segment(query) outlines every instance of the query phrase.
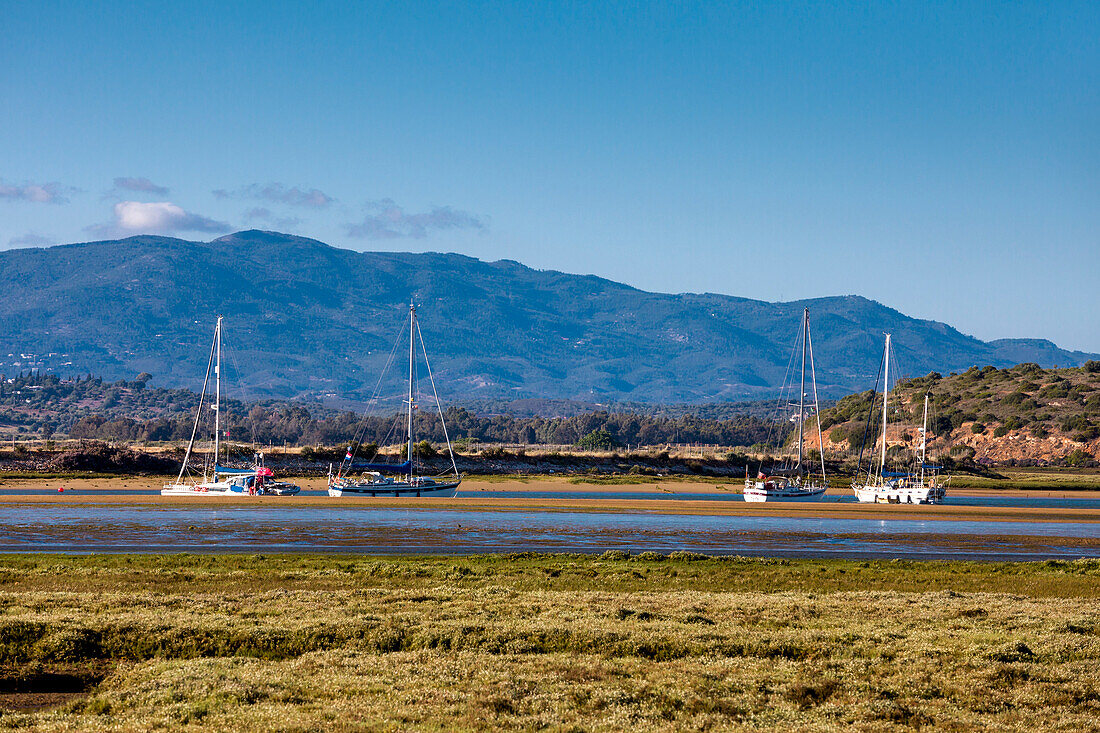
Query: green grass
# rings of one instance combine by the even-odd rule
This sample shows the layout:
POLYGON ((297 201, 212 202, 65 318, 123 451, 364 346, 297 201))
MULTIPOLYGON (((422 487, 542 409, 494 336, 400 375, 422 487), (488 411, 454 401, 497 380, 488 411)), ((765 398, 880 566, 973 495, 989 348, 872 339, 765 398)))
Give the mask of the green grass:
POLYGON ((0 471, 0 484, 9 480, 62 480, 85 479, 107 479, 118 478, 122 479, 131 477, 131 474, 115 474, 77 471, 63 472, 36 472, 0 471))
POLYGON ((545 475, 533 474, 464 474, 462 478, 466 481, 475 481, 481 483, 492 483, 515 482, 526 483, 532 480, 536 480, 540 478, 545 478, 545 475))
POLYGON ((147 729, 285 730, 378 729, 650 730, 756 728, 763 730, 933 728, 956 730, 1090 730, 1100 723, 1100 561, 1024 563, 797 561, 610 552, 601 556, 525 555, 457 557, 268 556, 0 556, 0 670, 27 677, 47 669, 91 669, 102 679, 88 696, 46 711, 0 712, 0 729, 54 730, 147 729))
POLYGON ((252 593, 309 590, 324 591, 373 586, 416 591, 453 583, 470 588, 506 587, 514 591, 707 592, 733 593, 754 592, 779 593, 791 591, 825 593, 873 590, 908 593, 978 591, 988 593, 1013 593, 1035 598, 1100 598, 1100 560, 1017 562, 799 560, 708 556, 685 553, 660 554, 649 552, 632 555, 617 550, 598 555, 521 553, 456 557, 424 556, 375 557, 356 555, 193 555, 0 555, 0 592, 83 592, 89 588, 108 593, 144 593, 153 588, 165 594, 252 593))
POLYGON ((996 473, 1004 478, 989 478, 966 475, 957 475, 952 477, 949 486, 955 488, 1012 489, 1059 490, 1100 490, 1100 469, 1024 468, 997 468, 996 473))

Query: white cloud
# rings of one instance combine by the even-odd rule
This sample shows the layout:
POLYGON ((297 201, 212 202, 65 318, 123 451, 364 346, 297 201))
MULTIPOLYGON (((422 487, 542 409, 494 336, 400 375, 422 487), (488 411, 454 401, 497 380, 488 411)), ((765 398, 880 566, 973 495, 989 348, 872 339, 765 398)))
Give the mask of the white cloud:
POLYGON ((146 233, 164 234, 187 231, 220 233, 229 231, 231 227, 226 223, 186 211, 176 204, 169 202, 149 202, 123 201, 114 205, 115 220, 112 224, 90 226, 87 231, 95 234, 107 236, 126 236, 131 234, 146 233))
POLYGON ((362 222, 345 224, 345 230, 349 236, 368 239, 425 238, 430 231, 454 229, 485 229, 487 225, 481 217, 448 206, 432 207, 429 211, 420 213, 408 213, 391 199, 384 199, 379 201, 370 202, 365 206, 369 212, 362 222))

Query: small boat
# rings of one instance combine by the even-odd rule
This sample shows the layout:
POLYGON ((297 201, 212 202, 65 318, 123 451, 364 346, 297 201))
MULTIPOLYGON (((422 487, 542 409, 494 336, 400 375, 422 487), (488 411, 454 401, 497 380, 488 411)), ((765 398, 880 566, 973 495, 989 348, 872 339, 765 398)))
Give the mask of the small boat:
MULTIPOLYGON (((798 423, 797 457, 795 465, 789 468, 782 468, 772 476, 768 476, 761 470, 753 481, 747 465, 743 497, 746 502, 793 501, 818 501, 828 488, 825 472, 823 452, 821 449, 821 482, 817 483, 816 475, 812 478, 804 468, 804 428, 806 420, 806 367, 809 360, 813 399, 813 413, 817 418, 818 444, 823 449, 815 370, 809 326, 809 309, 805 307, 800 332, 795 348, 801 343, 801 374, 798 412, 790 417, 798 423)), ((781 391, 786 392, 786 387, 781 391)))
POLYGON ((217 320, 207 369, 192 432, 179 474, 173 483, 165 484, 161 491, 161 496, 288 496, 300 493, 300 487, 286 482, 275 481, 271 469, 263 466, 263 453, 256 453, 255 463, 250 469, 219 466, 221 429, 220 412, 221 378, 222 325, 223 319, 220 315, 217 320), (215 391, 214 402, 210 407, 214 415, 213 467, 204 462, 201 480, 190 476, 189 470, 196 439, 200 428, 212 370, 215 377, 215 391))
MULTIPOLYGON (((403 463, 394 464, 377 461, 377 454, 365 462, 355 462, 357 446, 349 447, 344 460, 335 474, 330 466, 327 494, 334 497, 351 496, 454 497, 462 480, 455 460, 423 340, 414 305, 409 306, 409 366, 405 421, 406 459, 403 463), (413 414, 417 408, 416 379, 416 343, 420 344, 447 446, 447 453, 451 462, 451 471, 435 476, 419 475, 420 462, 415 450, 413 414)), ((372 405, 377 396, 377 392, 371 399, 372 405)))
MULTIPOLYGON (((864 503, 914 504, 941 504, 946 496, 946 486, 938 477, 939 466, 927 465, 927 438, 929 395, 925 393, 923 423, 920 430, 921 438, 920 471, 887 471, 887 431, 891 334, 885 334, 885 346, 882 371, 884 378, 881 440, 882 444, 877 470, 874 466, 874 450, 871 451, 864 481, 853 482, 852 487, 857 500, 864 503)), ((862 467, 862 448, 858 464, 862 467)), ((868 415, 868 430, 872 415, 868 415)), ((878 383, 876 374, 876 392, 878 383)))

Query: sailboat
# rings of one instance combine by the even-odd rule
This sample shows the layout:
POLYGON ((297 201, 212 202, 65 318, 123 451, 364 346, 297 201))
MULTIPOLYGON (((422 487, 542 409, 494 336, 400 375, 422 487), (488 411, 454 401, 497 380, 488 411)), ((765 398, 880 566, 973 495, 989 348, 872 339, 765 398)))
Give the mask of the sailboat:
POLYGON ((792 469, 770 477, 761 470, 753 481, 746 465, 746 479, 743 494, 745 502, 792 501, 816 501, 824 494, 828 487, 825 471, 818 399, 816 384, 816 371, 814 366, 809 325, 809 309, 805 307, 800 331, 801 351, 801 375, 798 411, 795 417, 798 423, 797 462, 792 469), (816 477, 811 478, 804 466, 804 428, 806 420, 806 376, 807 356, 809 360, 814 413, 817 418, 818 443, 821 448, 821 482, 816 484, 816 477))
POLYGON ((335 475, 330 467, 328 494, 335 497, 348 496, 381 496, 454 497, 462 480, 457 468, 437 392, 417 318, 415 305, 409 305, 409 364, 405 422, 406 460, 398 465, 371 461, 360 463, 355 462, 355 448, 350 448, 335 475), (451 471, 437 476, 426 476, 418 474, 419 462, 415 454, 414 422, 413 417, 416 408, 416 345, 419 341, 447 445, 447 453, 451 461, 451 471), (358 477, 352 474, 359 471, 358 477))
MULTIPOLYGON (((874 450, 870 455, 865 481, 852 483, 852 487, 858 501, 868 503, 936 504, 942 502, 946 495, 946 487, 938 478, 938 467, 927 465, 927 438, 929 395, 925 393, 923 422, 921 430, 921 461, 919 474, 912 472, 890 472, 886 470, 889 375, 891 344, 891 335, 886 333, 883 361, 883 395, 881 451, 876 471, 874 467, 874 450)), ((862 454, 858 463, 862 464, 862 454)))
POLYGON ((300 487, 286 482, 275 481, 271 469, 263 466, 263 453, 256 453, 256 464, 251 468, 233 468, 219 465, 221 429, 221 390, 222 316, 218 316, 203 386, 195 418, 193 429, 179 474, 173 483, 165 484, 161 491, 161 496, 233 496, 264 495, 285 496, 300 493, 300 487), (197 436, 199 431, 212 370, 214 374, 215 389, 214 402, 210 407, 214 414, 213 466, 204 461, 201 480, 190 480, 189 468, 197 436))

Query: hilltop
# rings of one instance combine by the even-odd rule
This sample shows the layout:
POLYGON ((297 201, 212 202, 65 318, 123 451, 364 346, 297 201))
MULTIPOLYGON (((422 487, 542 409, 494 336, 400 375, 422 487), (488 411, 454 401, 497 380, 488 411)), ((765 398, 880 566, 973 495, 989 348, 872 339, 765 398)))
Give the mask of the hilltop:
MULTIPOLYGON (((1091 361, 1078 368, 1044 369, 1034 363, 1024 363, 1005 370, 989 366, 943 376, 936 372, 920 378, 901 380, 891 392, 889 449, 898 456, 918 450, 925 393, 931 398, 927 447, 932 455, 975 460, 981 463, 1032 465, 1064 461, 1083 464, 1100 456, 1100 361, 1091 361)), ((827 455, 855 454, 864 443, 866 419, 871 406, 870 391, 842 398, 836 405, 821 412, 827 455)))
POLYGON ((368 396, 411 301, 419 304, 424 334, 445 399, 563 399, 591 403, 701 403, 769 397, 784 378, 802 307, 810 307, 821 394, 838 397, 871 384, 885 330, 893 332, 899 360, 916 373, 962 371, 975 364, 1004 367, 1026 360, 1049 366, 1079 365, 1099 356, 1063 350, 1047 341, 1007 340, 984 342, 938 322, 915 319, 876 302, 853 295, 776 304, 726 295, 651 293, 598 277, 532 269, 513 261, 486 262, 457 254, 354 252, 301 237, 252 230, 202 243, 154 236, 0 252, 0 373, 10 376, 31 368, 63 375, 94 373, 114 381, 149 372, 158 387, 199 387, 216 313, 226 316, 227 369, 235 397, 322 400, 334 405, 362 403, 368 396))

